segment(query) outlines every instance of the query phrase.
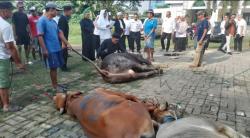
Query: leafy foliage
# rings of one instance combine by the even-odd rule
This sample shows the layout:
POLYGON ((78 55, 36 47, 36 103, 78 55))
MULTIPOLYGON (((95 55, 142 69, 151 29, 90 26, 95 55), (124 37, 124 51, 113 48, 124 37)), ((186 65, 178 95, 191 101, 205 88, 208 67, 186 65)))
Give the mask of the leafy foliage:
MULTIPOLYGON (((102 1, 96 0, 63 0, 59 1, 55 0, 55 3, 60 7, 62 7, 67 4, 71 4, 72 5, 74 10, 74 14, 72 15, 71 22, 74 23, 80 23, 78 22, 82 19, 84 10, 88 8, 89 8, 92 14, 93 17, 95 12, 96 13, 102 9, 107 9, 113 15, 115 15, 115 13, 120 12, 138 11, 137 5, 138 6, 140 6, 140 1, 138 0, 129 0, 131 1, 125 0, 116 1, 112 0, 100 0, 102 1)), ((44 8, 47 2, 52 0, 38 0, 36 1, 25 1, 25 9, 28 11, 29 8, 33 6, 34 6, 41 12, 44 8)))

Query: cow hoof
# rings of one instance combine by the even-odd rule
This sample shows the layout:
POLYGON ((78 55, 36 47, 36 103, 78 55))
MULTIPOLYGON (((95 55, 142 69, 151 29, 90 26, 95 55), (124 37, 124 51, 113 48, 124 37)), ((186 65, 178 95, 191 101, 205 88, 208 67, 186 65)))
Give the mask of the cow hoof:
POLYGON ((163 74, 163 69, 160 68, 159 70, 159 74, 163 74))

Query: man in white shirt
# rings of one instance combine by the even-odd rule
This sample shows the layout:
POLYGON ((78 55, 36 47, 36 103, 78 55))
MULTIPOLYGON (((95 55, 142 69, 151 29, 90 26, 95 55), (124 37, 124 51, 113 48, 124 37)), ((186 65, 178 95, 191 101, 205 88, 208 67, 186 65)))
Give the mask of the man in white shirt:
POLYGON ((210 37, 213 33, 214 31, 215 24, 213 20, 211 20, 211 15, 209 15, 205 18, 207 18, 209 25, 209 29, 206 36, 207 41, 205 42, 204 46, 205 50, 209 47, 210 37))
POLYGON ((225 23, 227 22, 228 18, 228 16, 225 16, 224 15, 223 20, 220 25, 220 27, 221 33, 220 31, 221 39, 222 39, 220 47, 219 46, 218 51, 221 51, 225 53, 224 49, 223 51, 222 48, 225 44, 226 42, 225 27, 225 23))
POLYGON ((129 31, 130 21, 128 13, 125 13, 125 15, 123 19, 123 20, 125 24, 125 30, 124 31, 125 41, 127 37, 127 41, 129 46, 129 50, 131 50, 131 47, 129 41, 129 34, 130 36, 129 31))
POLYGON ((17 106, 10 106, 9 101, 9 90, 11 82, 9 76, 10 72, 10 58, 12 58, 16 65, 18 69, 24 69, 24 65, 21 62, 16 49, 14 45, 14 37, 12 27, 6 20, 12 17, 12 9, 14 8, 11 2, 0 2, 0 106, 2 102, 3 110, 5 112, 14 112, 20 110, 21 108, 17 106))
POLYGON ((168 52, 170 45, 171 36, 172 36, 174 29, 174 20, 175 19, 171 18, 171 13, 169 10, 166 14, 166 18, 163 22, 162 27, 162 31, 161 42, 162 50, 165 50, 165 40, 167 37, 167 44, 166 51, 168 52))
POLYGON ((236 45, 235 50, 239 52, 242 52, 242 42, 245 35, 246 35, 247 25, 246 21, 243 19, 241 15, 238 15, 237 31, 236 34, 236 45))
POLYGON ((141 47, 140 41, 141 37, 141 33, 140 32, 142 31, 143 27, 143 25, 137 13, 134 14, 134 19, 131 19, 129 28, 130 32, 130 41, 131 51, 134 52, 134 43, 136 43, 137 47, 137 52, 140 53, 141 47))

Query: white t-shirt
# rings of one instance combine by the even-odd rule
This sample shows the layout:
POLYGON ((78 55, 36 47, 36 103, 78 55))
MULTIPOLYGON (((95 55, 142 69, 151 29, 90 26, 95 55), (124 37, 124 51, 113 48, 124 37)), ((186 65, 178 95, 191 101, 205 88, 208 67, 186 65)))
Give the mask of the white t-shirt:
POLYGON ((209 20, 210 25, 209 29, 210 28, 207 33, 207 34, 211 34, 212 32, 212 30, 215 26, 215 22, 213 20, 209 20))
POLYGON ((174 30, 174 25, 175 23, 173 18, 167 18, 163 21, 162 28, 162 32, 167 33, 172 33, 174 30))
POLYGON ((131 32, 140 32, 141 30, 142 28, 143 30, 143 25, 141 21, 142 20, 137 19, 137 21, 134 19, 132 19, 130 23, 130 27, 129 27, 131 32))
POLYGON ((125 19, 124 17, 123 21, 124 21, 126 28, 125 26, 125 30, 124 35, 129 35, 129 31, 130 21, 129 19, 125 19))
POLYGON ((14 37, 12 27, 10 24, 1 17, 0 18, 0 59, 9 59, 11 56, 9 50, 5 47, 5 43, 12 42, 14 42, 14 37))
POLYGON ((241 34, 241 29, 243 29, 242 34, 244 37, 246 35, 247 25, 246 21, 244 19, 240 19, 242 20, 238 21, 237 32, 237 34, 241 34))
POLYGON ((221 33, 219 34, 225 34, 225 25, 226 21, 224 20, 223 20, 220 25, 221 33))
POLYGON ((188 25, 186 21, 180 21, 182 22, 177 22, 176 27, 176 37, 179 37, 177 38, 182 37, 180 38, 185 37, 187 36, 187 32, 186 31, 188 27, 188 25))

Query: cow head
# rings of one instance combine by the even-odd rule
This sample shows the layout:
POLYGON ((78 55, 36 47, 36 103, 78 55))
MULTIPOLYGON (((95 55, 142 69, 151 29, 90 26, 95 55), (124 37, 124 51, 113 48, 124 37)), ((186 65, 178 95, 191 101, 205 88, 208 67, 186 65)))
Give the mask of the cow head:
POLYGON ((66 93, 57 93, 53 98, 53 100, 55 104, 57 110, 59 110, 62 115, 67 109, 67 106, 71 101, 83 93, 79 92, 74 92, 70 91, 66 93))
POLYGON ((53 98, 54 104, 55 102, 56 109, 60 111, 61 115, 63 113, 66 105, 66 101, 67 95, 64 93, 56 93, 56 94, 53 98))

